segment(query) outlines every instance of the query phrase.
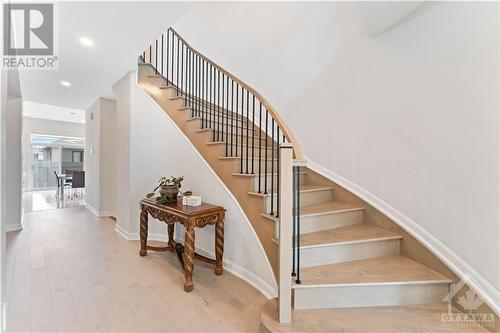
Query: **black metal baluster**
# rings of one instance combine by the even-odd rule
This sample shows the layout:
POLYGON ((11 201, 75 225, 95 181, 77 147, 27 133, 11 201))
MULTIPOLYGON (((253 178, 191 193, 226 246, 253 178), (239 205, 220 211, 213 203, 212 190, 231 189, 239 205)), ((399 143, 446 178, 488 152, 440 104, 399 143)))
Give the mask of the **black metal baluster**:
POLYGON ((262 134, 262 104, 259 100, 259 155, 259 161, 258 174, 259 172, 258 181, 258 193, 261 193, 261 172, 262 150, 261 152, 262 146, 262 140, 261 142, 262 134))
POLYGON ((170 46, 169 48, 170 40, 170 29, 167 29, 167 86, 171 84, 170 83, 168 79, 169 75, 168 77, 168 58, 169 50, 170 46))
MULTIPOLYGON (((228 150, 228 133, 229 117, 228 119, 229 113, 229 102, 228 104, 229 93, 228 88, 229 90, 229 77, 223 75, 223 94, 225 90, 225 94, 226 100, 224 109, 225 111, 225 125, 226 129, 225 138, 225 155, 227 158, 228 154, 227 152, 228 150)), ((224 96, 223 99, 224 101, 224 96)))
MULTIPOLYGON (((238 158, 238 119, 236 119, 236 126, 235 131, 236 129, 235 141, 235 145, 236 155, 238 158)), ((239 85, 237 82, 236 87, 236 113, 239 118, 239 114, 238 110, 239 106, 238 100, 239 94, 239 85)), ((241 156, 241 151, 240 154, 241 156)))
POLYGON ((254 147, 255 142, 254 141, 256 133, 255 132, 255 95, 251 95, 253 96, 252 111, 252 152, 251 150, 252 155, 251 162, 252 160, 251 174, 254 174, 254 163, 255 165, 254 157, 254 153, 255 145, 254 147))
POLYGON ((164 34, 162 34, 161 41, 161 74, 163 77, 164 57, 164 34))
POLYGON ((151 60, 152 54, 152 45, 150 45, 149 50, 149 63, 152 64, 152 58, 151 60))
POLYGON ((297 229, 297 259, 296 257, 297 265, 297 272, 296 270, 297 275, 296 284, 301 284, 300 277, 300 167, 297 167, 297 179, 296 183, 297 191, 296 189, 297 201, 296 211, 297 229))
POLYGON ((205 128, 205 106, 204 102, 205 92, 205 63, 203 59, 201 59, 201 72, 202 70, 201 77, 201 83, 200 102, 200 109, 202 120, 202 124, 201 129, 205 128))
POLYGON ((230 155, 232 158, 233 154, 233 128, 234 110, 234 80, 231 80, 231 124, 230 128, 231 132, 230 139, 231 143, 230 148, 231 146, 231 151, 230 155))
POLYGON ((247 89, 246 102, 246 147, 246 166, 245 173, 248 174, 249 152, 249 92, 247 89))
POLYGON ((240 147, 240 153, 241 157, 240 162, 240 173, 243 173, 243 163, 244 159, 243 152, 243 146, 244 142, 243 137, 244 133, 243 135, 244 111, 244 88, 242 85, 241 90, 241 112, 240 131, 241 138, 240 147))
MULTIPOLYGON (((270 194, 271 192, 271 215, 274 215, 274 164, 274 126, 275 124, 274 117, 271 117, 271 132, 272 136, 271 141, 271 172, 270 177, 271 189, 270 194)), ((267 138, 266 136, 266 140, 267 142, 267 138)))
POLYGON ((177 68, 176 75, 176 96, 180 95, 179 94, 179 68, 180 70, 179 61, 180 60, 179 57, 180 53, 179 49, 180 45, 180 40, 177 36, 177 55, 176 68, 177 68))
POLYGON ((264 172, 264 194, 267 194, 267 167, 268 151, 267 147, 268 139, 268 111, 266 107, 265 131, 265 160, 264 167, 265 165, 264 172))
POLYGON ((181 80, 180 84, 181 83, 179 87, 181 92, 181 97, 184 93, 184 44, 185 43, 181 42, 181 80))
POLYGON ((279 124, 276 125, 277 129, 276 142, 277 162, 277 170, 276 168, 277 174, 276 178, 277 180, 277 187, 276 185, 277 193, 277 203, 276 218, 279 218, 280 206, 280 159, 279 140, 279 135, 280 129, 278 125, 279 124))
POLYGON ((171 46, 171 76, 170 80, 172 85, 174 85, 174 61, 175 55, 174 57, 175 47, 175 43, 174 45, 175 40, 175 36, 173 32, 172 31, 171 46))
POLYGON ((217 118, 217 141, 219 142, 221 141, 220 136, 220 111, 221 113, 220 106, 220 72, 217 68, 217 111, 218 109, 217 118))
POLYGON ((210 81, 210 75, 209 65, 207 61, 206 64, 206 88, 205 101, 204 99, 206 114, 205 116, 206 120, 206 127, 211 129, 210 124, 210 106, 209 102, 210 98, 210 90, 211 86, 210 81))
POLYGON ((292 187, 293 203, 293 207, 292 214, 293 218, 292 245, 292 271, 291 276, 296 276, 296 262, 295 264, 296 258, 296 205, 296 195, 295 191, 296 185, 295 166, 292 166, 292 187))

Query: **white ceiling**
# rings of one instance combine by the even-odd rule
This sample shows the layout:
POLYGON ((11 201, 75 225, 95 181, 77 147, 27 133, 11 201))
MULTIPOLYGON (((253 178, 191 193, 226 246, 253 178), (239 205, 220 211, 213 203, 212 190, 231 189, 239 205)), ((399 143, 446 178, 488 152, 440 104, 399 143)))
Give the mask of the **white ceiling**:
POLYGON ((24 100, 79 109, 86 109, 100 96, 110 97, 112 85, 130 70, 136 67, 137 57, 143 49, 169 26, 187 9, 191 6, 191 2, 123 2, 59 2, 59 70, 49 71, 20 71, 20 77, 22 96, 24 100), (86 48, 79 43, 79 38, 83 36, 92 39, 96 45, 92 48, 86 48), (65 87, 60 84, 62 80, 71 82, 71 87, 65 87))
POLYGON ((23 116, 30 118, 36 118, 68 122, 79 123, 85 123, 85 110, 64 107, 27 101, 23 101, 23 116))

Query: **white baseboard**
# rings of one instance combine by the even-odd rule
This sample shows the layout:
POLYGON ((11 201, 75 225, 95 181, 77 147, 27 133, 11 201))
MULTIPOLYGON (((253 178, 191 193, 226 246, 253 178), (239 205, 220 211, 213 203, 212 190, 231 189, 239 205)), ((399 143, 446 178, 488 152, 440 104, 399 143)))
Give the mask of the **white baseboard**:
POLYGON ((114 211, 99 211, 96 209, 91 205, 86 202, 85 205, 86 208, 91 212, 98 217, 110 217, 110 216, 114 217, 116 216, 116 212, 114 211))
MULTIPOLYGON (((277 297, 276 289, 268 284, 256 275, 242 267, 230 261, 223 259, 223 264, 224 270, 238 277, 251 285, 264 295, 265 297, 269 299, 277 297)), ((132 233, 128 232, 122 227, 116 224, 115 229, 121 236, 130 241, 135 241, 139 240, 139 233, 132 233)), ((167 235, 164 233, 148 233, 148 240, 157 241, 167 241, 167 235)), ((211 251, 207 251, 207 250, 196 245, 196 252, 205 256, 214 258, 215 254, 211 251)))
POLYGON ((8 232, 15 231, 19 231, 23 229, 23 227, 21 223, 17 223, 19 224, 10 224, 5 226, 5 231, 8 232))
POLYGON ((377 209, 401 227, 426 247, 447 266, 472 289, 500 316, 500 293, 493 286, 468 264, 457 255, 443 243, 424 229, 414 221, 375 195, 347 179, 317 164, 306 158, 308 167, 319 174, 331 180, 351 192, 377 209))

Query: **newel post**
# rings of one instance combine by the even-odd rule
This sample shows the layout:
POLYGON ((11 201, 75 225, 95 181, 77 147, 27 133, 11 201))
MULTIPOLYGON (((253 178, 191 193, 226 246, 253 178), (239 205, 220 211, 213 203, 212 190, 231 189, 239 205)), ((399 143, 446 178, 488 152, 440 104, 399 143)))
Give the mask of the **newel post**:
POLYGON ((280 153, 280 168, 279 172, 280 178, 280 190, 279 232, 279 291, 278 295, 279 305, 279 323, 291 323, 291 286, 292 256, 292 242, 293 196, 293 182, 293 149, 291 143, 284 143, 280 145, 279 155, 280 153))

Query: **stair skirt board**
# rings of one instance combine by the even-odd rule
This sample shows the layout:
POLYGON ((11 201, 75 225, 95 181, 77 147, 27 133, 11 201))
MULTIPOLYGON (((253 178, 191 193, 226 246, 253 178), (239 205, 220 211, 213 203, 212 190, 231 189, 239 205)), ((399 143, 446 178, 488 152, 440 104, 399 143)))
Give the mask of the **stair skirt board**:
POLYGON ((294 286, 293 293, 293 309, 347 308, 352 307, 387 306, 400 305, 442 303, 449 292, 449 284, 441 282, 437 283, 429 282, 390 284, 345 285, 325 286, 294 286))
MULTIPOLYGON (((324 214, 315 214, 300 217, 300 234, 304 234, 314 232, 328 230, 360 224, 363 222, 363 210, 350 210, 352 211, 335 212, 324 214)), ((279 222, 273 219, 275 226, 275 238, 279 240, 279 222)))
POLYGON ((300 254, 300 264, 302 268, 358 260, 398 255, 400 251, 399 237, 395 239, 387 239, 364 241, 359 241, 347 243, 335 244, 325 244, 305 247, 301 247, 300 254))

